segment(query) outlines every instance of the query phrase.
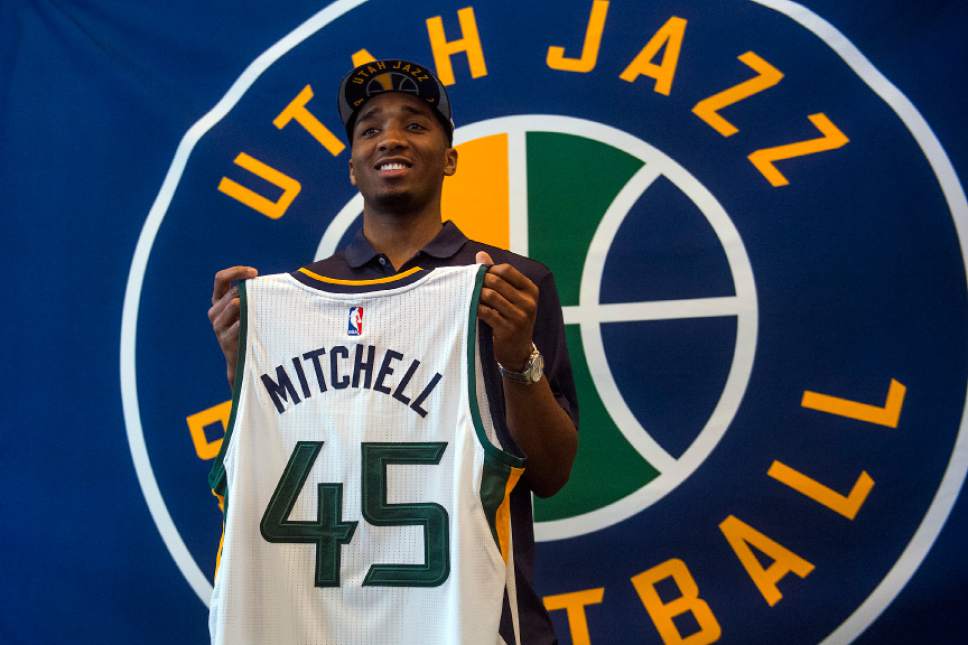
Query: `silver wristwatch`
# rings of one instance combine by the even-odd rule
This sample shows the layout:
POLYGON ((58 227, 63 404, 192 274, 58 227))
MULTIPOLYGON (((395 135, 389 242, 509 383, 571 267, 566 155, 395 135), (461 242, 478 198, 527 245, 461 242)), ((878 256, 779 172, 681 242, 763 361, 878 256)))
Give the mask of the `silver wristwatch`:
POLYGON ((498 368, 503 377, 515 382, 531 385, 539 382, 543 375, 544 361, 542 356, 533 342, 532 345, 532 350, 524 369, 520 372, 509 370, 498 362, 498 368))

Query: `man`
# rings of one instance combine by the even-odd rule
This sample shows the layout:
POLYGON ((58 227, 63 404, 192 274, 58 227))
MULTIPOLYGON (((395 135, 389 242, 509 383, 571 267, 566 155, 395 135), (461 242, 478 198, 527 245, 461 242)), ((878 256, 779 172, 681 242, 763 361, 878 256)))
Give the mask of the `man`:
MULTIPOLYGON (((532 585, 533 535, 530 492, 546 498, 559 490, 567 481, 577 448, 577 402, 564 337, 561 310, 551 273, 541 264, 503 250, 466 239, 452 222, 441 223, 441 194, 444 177, 456 173, 458 154, 452 147, 453 124, 450 103, 442 84, 423 67, 405 61, 387 60, 359 66, 342 81, 338 97, 341 116, 351 145, 348 177, 364 198, 363 229, 345 249, 304 269, 307 273, 345 280, 384 278, 418 267, 430 268, 481 263, 489 266, 480 295, 478 317, 491 330, 480 338, 481 361, 491 414, 504 449, 528 459, 523 482, 512 492, 510 506, 521 639, 525 644, 555 642, 550 620, 532 585)), ((229 383, 234 381, 238 347, 240 300, 233 282, 257 276, 253 267, 237 266, 217 272, 209 316, 226 360, 229 383)), ((512 627, 509 617, 502 618, 501 633, 509 643, 512 627)))

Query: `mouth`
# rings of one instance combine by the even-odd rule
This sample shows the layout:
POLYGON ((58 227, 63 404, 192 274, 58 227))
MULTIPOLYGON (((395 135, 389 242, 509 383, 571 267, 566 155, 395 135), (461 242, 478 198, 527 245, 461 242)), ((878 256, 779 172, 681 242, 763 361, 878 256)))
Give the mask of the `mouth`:
POLYGON ((406 174, 412 165, 410 162, 403 160, 385 160, 376 165, 375 167, 381 177, 394 177, 406 174))

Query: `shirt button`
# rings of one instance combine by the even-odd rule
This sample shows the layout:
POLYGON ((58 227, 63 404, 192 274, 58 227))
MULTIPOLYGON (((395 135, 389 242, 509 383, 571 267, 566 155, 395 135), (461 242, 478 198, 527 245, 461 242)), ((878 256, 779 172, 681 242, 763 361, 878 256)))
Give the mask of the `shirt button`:
POLYGON ((383 266, 387 265, 387 261, 385 257, 380 257, 379 259, 379 263, 383 266))

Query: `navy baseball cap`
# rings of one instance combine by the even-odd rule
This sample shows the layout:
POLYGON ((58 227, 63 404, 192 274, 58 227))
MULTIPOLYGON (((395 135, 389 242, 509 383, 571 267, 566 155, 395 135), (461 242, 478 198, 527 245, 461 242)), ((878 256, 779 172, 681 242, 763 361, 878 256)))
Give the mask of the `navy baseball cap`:
POLYGON ((450 100, 443 85, 427 67, 408 61, 396 59, 386 59, 363 64, 355 68, 344 77, 339 86, 338 99, 338 108, 349 140, 352 144, 352 132, 358 112, 370 98, 388 92, 397 92, 410 94, 427 102, 444 127, 448 137, 448 141, 452 143, 454 125, 450 100))

